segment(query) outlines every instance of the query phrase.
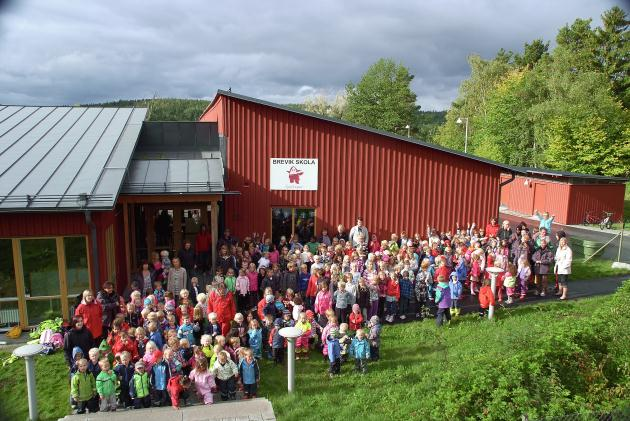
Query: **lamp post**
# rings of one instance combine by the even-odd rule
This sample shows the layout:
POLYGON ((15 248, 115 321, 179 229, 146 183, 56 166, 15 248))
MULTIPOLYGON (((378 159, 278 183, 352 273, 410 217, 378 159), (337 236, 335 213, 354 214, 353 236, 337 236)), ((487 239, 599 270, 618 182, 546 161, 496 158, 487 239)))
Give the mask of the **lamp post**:
POLYGON ((295 346, 296 338, 300 337, 303 333, 302 330, 296 327, 287 327, 280 329, 279 334, 287 339, 288 344, 287 351, 287 359, 288 381, 288 392, 291 393, 294 391, 295 377, 295 346))
POLYGON ((456 120, 456 123, 462 125, 460 124, 465 123, 465 143, 464 152, 467 153, 468 133, 468 118, 464 118, 460 117, 456 120))
POLYGON ((24 358, 25 362, 27 382, 27 389, 29 413, 29 420, 33 421, 38 419, 37 399, 36 395, 35 374, 35 363, 33 357, 39 354, 43 350, 43 346, 39 344, 32 344, 28 345, 25 345, 18 348, 13 351, 13 355, 24 358))
MULTIPOLYGON (((497 275, 505 271, 503 269, 496 267, 490 267, 485 269, 489 274, 490 272, 491 282, 491 287, 492 293, 496 300, 496 279, 497 275)), ((488 316, 489 319, 492 319, 494 314, 494 305, 490 305, 489 307, 488 316)))
POLYGON ((408 123, 405 127, 407 130, 407 137, 410 138, 410 126, 408 123))

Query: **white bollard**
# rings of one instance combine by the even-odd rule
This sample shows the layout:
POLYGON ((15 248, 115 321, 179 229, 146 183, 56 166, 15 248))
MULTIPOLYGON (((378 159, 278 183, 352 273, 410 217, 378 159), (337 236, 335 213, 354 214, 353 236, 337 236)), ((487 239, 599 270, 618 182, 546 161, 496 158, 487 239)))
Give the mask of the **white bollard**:
POLYGON ((300 337, 303 333, 302 330, 296 327, 287 327, 280 329, 279 334, 287 339, 288 343, 287 354, 288 392, 291 393, 294 391, 295 381, 295 344, 296 338, 300 337))
POLYGON ((32 421, 38 420, 37 398, 36 395, 35 368, 35 362, 33 357, 38 354, 43 350, 43 346, 39 344, 34 344, 30 345, 25 345, 15 349, 12 353, 18 357, 23 357, 25 360, 27 383, 28 398, 29 414, 29 419, 32 421))
MULTIPOLYGON (((489 267, 491 268, 486 268, 486 271, 490 273, 491 281, 491 288, 493 296, 496 300, 497 293, 496 295, 496 278, 500 273, 504 272, 504 270, 500 268, 494 267, 489 267)), ((488 315, 488 319, 492 319, 494 315, 494 312, 495 306, 491 304, 489 307, 488 315)))

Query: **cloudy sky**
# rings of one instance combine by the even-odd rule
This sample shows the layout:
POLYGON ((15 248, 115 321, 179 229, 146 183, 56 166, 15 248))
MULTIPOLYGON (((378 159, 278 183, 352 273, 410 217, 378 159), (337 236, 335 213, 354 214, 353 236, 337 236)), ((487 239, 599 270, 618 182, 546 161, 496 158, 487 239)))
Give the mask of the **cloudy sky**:
POLYGON ((235 92, 280 103, 299 102, 314 94, 333 95, 351 81, 358 81, 370 64, 384 56, 406 64, 416 77, 412 86, 423 109, 446 109, 456 96, 459 83, 468 76, 467 56, 474 52, 490 59, 500 47, 519 51, 523 43, 539 37, 553 41, 559 27, 579 17, 593 17, 596 25, 603 10, 624 1, 592 0, 518 0, 404 1, 388 2, 372 0, 264 1, 128 1, 15 0, 8 3, 0 0, 4 7, 0 9, 0 104, 75 104, 121 99, 153 97, 212 98, 217 89, 231 88, 235 92))

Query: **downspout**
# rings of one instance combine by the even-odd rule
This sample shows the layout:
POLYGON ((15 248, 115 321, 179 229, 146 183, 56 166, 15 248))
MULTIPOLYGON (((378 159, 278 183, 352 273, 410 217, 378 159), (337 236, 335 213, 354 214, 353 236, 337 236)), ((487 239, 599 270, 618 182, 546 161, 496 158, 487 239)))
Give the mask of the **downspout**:
POLYGON ((499 187, 498 196, 498 203, 496 219, 498 223, 499 219, 500 209, 501 204, 500 201, 501 201, 500 196, 501 198, 501 189, 506 185, 514 181, 516 177, 515 172, 511 170, 510 174, 510 178, 500 183, 499 187))
POLYGON ((90 233, 92 246, 92 266, 94 270, 94 287, 99 288, 101 284, 100 281, 100 275, 98 247, 97 236, 97 231, 96 226, 92 219, 91 211, 85 209, 85 220, 90 229, 90 233))

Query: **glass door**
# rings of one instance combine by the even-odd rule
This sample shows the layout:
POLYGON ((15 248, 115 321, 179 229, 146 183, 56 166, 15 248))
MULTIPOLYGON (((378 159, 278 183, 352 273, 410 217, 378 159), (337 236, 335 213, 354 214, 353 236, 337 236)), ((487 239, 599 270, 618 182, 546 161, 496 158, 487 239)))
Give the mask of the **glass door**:
POLYGON ((5 330, 20 323, 19 314, 19 305, 16 285, 13 255, 12 243, 11 239, 0 239, 0 329, 5 330))
POLYGON ((45 239, 20 239, 20 246, 24 283, 24 293, 26 304, 26 316, 28 325, 35 325, 46 319, 62 316, 59 271, 56 238, 47 238, 45 239))
POLYGON ((281 236, 285 236, 288 241, 293 234, 297 234, 300 243, 305 244, 310 241, 311 237, 315 236, 315 209, 311 208, 271 208, 271 237, 274 244, 278 243, 281 236))
POLYGON ((282 236, 285 236, 287 241, 289 240, 292 234, 293 230, 293 208, 272 208, 272 223, 271 236, 273 244, 278 244, 282 236))
POLYGON ((294 211, 294 231, 298 236, 300 243, 303 244, 310 242, 311 238, 315 236, 315 209, 303 208, 296 208, 294 211))

